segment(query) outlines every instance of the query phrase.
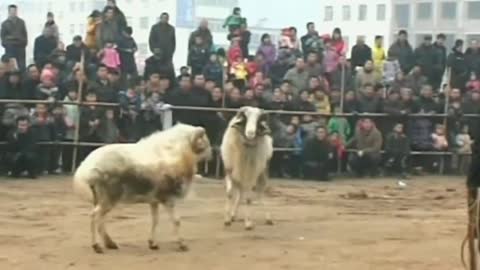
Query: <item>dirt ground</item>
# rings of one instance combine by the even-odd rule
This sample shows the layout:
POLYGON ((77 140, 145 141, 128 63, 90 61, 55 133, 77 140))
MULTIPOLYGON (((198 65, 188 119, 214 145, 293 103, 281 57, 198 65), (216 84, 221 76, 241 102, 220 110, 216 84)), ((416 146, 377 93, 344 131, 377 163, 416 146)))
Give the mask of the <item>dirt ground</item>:
POLYGON ((274 228, 264 225, 263 214, 255 207, 254 216, 258 224, 253 232, 244 231, 242 223, 236 223, 230 228, 223 228, 224 195, 222 182, 217 180, 205 180, 197 183, 190 197, 177 208, 183 219, 182 232, 190 248, 186 253, 176 252, 171 233, 173 228, 162 211, 160 230, 160 251, 151 251, 146 247, 150 228, 149 208, 145 205, 126 206, 114 210, 106 224, 112 237, 120 246, 119 251, 108 251, 103 255, 95 255, 90 247, 88 205, 72 194, 70 179, 59 177, 32 181, 0 179, 0 269, 51 270, 61 269, 136 270, 153 269, 198 270, 313 269, 317 270, 372 269, 387 270, 394 269, 449 270, 462 269, 459 257, 460 245, 465 233, 466 224, 465 196, 463 179, 435 177, 409 180, 407 188, 398 187, 396 181, 372 179, 351 181, 344 180, 326 183, 275 180, 271 182, 267 204, 272 211, 276 222, 274 228))

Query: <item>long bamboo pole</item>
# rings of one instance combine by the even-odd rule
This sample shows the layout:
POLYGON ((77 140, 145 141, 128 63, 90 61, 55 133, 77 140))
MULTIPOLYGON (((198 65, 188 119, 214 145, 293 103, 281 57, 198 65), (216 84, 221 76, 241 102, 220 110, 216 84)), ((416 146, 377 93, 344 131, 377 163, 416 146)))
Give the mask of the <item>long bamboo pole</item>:
MULTIPOLYGON (((80 125, 81 109, 80 104, 82 103, 83 91, 83 81, 82 79, 79 83, 78 92, 78 98, 77 96, 78 106, 77 104, 78 112, 76 120, 75 118, 75 123, 74 146, 72 160, 72 172, 75 172, 77 165, 78 150, 78 146, 80 130, 80 125)), ((81 55, 80 67, 80 71, 83 75, 84 73, 85 59, 85 54, 83 49, 81 55)))

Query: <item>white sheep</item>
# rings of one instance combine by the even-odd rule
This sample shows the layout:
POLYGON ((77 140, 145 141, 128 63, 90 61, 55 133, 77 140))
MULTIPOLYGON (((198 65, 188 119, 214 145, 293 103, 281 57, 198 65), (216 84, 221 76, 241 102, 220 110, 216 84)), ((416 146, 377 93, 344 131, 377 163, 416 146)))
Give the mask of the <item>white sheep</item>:
POLYGON ((75 191, 91 201, 94 207, 91 216, 91 240, 94 251, 98 253, 104 253, 96 238, 97 231, 103 239, 105 246, 110 249, 118 249, 117 245, 109 236, 105 227, 105 216, 119 203, 146 203, 150 205, 152 220, 151 236, 149 240, 149 248, 158 250, 158 244, 156 238, 156 231, 158 223, 158 205, 163 204, 174 226, 174 234, 181 250, 188 249, 179 235, 180 219, 176 216, 174 207, 176 199, 184 198, 187 193, 192 182, 196 176, 198 162, 209 158, 211 154, 211 146, 204 129, 180 124, 166 131, 155 133, 135 144, 115 144, 102 147, 94 151, 84 160, 75 173, 73 181, 75 191))
MULTIPOLYGON (((257 193, 260 204, 264 207, 263 200, 263 194, 265 190, 268 178, 268 165, 273 153, 273 144, 268 125, 266 115, 261 109, 250 107, 242 107, 236 115, 230 122, 224 135, 221 147, 221 153, 225 168, 226 175, 225 179, 226 185, 227 199, 225 213, 225 226, 230 226, 236 216, 240 204, 243 199, 246 199, 247 204, 245 208, 245 229, 252 230, 254 225, 251 219, 250 206, 252 199, 253 192, 257 193)), ((274 225, 270 214, 267 210, 266 215, 267 224, 274 225)))

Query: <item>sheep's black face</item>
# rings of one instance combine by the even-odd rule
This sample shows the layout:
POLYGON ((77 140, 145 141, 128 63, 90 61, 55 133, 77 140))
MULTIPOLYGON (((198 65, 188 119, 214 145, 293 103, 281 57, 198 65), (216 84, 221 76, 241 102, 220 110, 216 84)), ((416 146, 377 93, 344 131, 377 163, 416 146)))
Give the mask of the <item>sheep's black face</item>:
POLYGON ((264 113, 261 109, 250 107, 242 107, 235 117, 232 127, 237 128, 244 136, 247 141, 252 141, 259 137, 271 134, 270 133, 270 129, 268 125, 268 115, 264 113))

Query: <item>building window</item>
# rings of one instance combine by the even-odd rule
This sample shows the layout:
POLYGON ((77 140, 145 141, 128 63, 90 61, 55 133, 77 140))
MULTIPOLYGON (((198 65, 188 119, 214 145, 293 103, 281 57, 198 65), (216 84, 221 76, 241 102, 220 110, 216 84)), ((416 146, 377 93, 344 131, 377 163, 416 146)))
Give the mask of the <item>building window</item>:
POLYGON ((407 4, 398 4, 394 6, 394 12, 395 20, 397 27, 402 28, 408 27, 409 26, 410 16, 410 6, 407 4))
POLYGON ((455 2, 442 2, 441 5, 441 18, 443 19, 447 19, 452 20, 456 19, 457 15, 457 3, 455 2))
POLYGON ((378 4, 377 7, 377 21, 385 21, 386 17, 386 5, 384 4, 378 4))
POLYGON ((326 6, 325 8, 324 21, 332 21, 333 19, 333 7, 331 6, 326 6))
POLYGON ((70 12, 75 13, 76 11, 76 3, 74 2, 70 2, 69 6, 70 10, 70 12))
POLYGON ((75 25, 74 24, 70 24, 70 27, 69 31, 70 29, 70 34, 73 35, 75 35, 75 25))
POLYGON ((147 17, 141 17, 140 20, 140 28, 143 29, 148 29, 149 27, 149 18, 147 17))
POLYGON ((359 9, 358 20, 361 21, 365 21, 367 18, 367 5, 361 4, 363 5, 359 5, 359 9))
POLYGON ((342 19, 345 21, 349 21, 351 18, 351 10, 350 6, 346 5, 345 4, 342 8, 342 19))
POLYGON ((420 20, 430 20, 432 17, 432 3, 418 3, 417 6, 417 19, 420 20))
POLYGON ((233 6, 238 6, 238 4, 236 0, 196 0, 195 2, 196 5, 213 6, 229 7, 229 8, 233 6))
POLYGON ((79 2, 79 7, 78 7, 80 12, 84 12, 85 10, 85 3, 82 1, 79 2))
POLYGON ((480 1, 474 1, 470 2, 467 2, 467 6, 468 14, 467 16, 469 20, 470 19, 476 20, 480 19, 480 1))

